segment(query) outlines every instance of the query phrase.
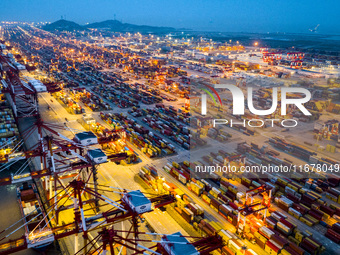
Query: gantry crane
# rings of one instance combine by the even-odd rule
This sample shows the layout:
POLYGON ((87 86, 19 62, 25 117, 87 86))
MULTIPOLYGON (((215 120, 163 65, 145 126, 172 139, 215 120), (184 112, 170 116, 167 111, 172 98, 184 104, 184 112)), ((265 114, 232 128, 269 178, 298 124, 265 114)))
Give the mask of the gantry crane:
MULTIPOLYGON (((32 84, 22 81, 19 77, 19 70, 16 66, 12 64, 9 58, 2 53, 0 53, 0 68, 1 74, 0 79, 2 84, 3 90, 2 92, 8 94, 7 100, 8 100, 13 110, 16 121, 21 118, 34 117, 39 117, 38 102, 38 93, 36 89, 32 84), (3 74, 5 74, 5 78, 2 79, 3 74)), ((43 84, 46 86, 48 92, 54 92, 60 90, 56 83, 51 82, 43 84)))
POLYGON ((262 195, 262 200, 261 204, 266 206, 270 207, 272 190, 272 187, 269 187, 269 188, 264 184, 256 188, 252 189, 246 191, 245 206, 250 205, 248 204, 253 204, 253 197, 257 195, 262 195), (248 203, 248 199, 250 196, 251 201, 252 202, 248 203))
POLYGON ((264 52, 262 58, 264 62, 271 63, 275 63, 282 59, 282 53, 280 52, 264 52))
POLYGON ((263 220, 265 221, 267 215, 267 211, 270 207, 272 188, 267 188, 266 185, 262 185, 258 187, 247 191, 246 190, 246 194, 244 206, 238 210, 238 230, 239 234, 243 235, 245 227, 247 216, 251 215, 258 212, 265 210, 264 214, 264 218, 263 220), (253 203, 253 197, 257 195, 262 195, 262 200, 261 202, 253 203), (254 208, 254 207, 260 207, 255 209, 254 208), (249 201, 249 196, 250 198, 250 204, 249 201))
POLYGON ((111 255, 117 254, 121 254, 122 248, 128 249, 133 254, 144 254, 167 255, 180 255, 184 254, 199 255, 206 255, 211 254, 212 251, 220 249, 225 245, 221 237, 217 235, 210 236, 202 238, 202 237, 183 236, 180 232, 168 235, 143 232, 138 232, 139 238, 135 239, 129 238, 130 231, 115 230, 113 227, 108 228, 104 227, 93 240, 93 242, 88 243, 89 250, 85 251, 85 247, 77 252, 76 255, 85 254, 83 255, 92 254, 106 254, 109 250, 111 255), (102 244, 96 248, 94 243, 101 240, 102 244), (120 247, 122 247, 118 253, 115 248, 120 247), (152 245, 150 247, 146 244, 152 245), (128 235, 125 237, 122 235, 128 235))
POLYGON ((266 205, 262 205, 262 203, 254 203, 256 204, 247 205, 242 208, 238 210, 238 216, 237 231, 239 235, 243 236, 244 234, 246 223, 247 218, 249 215, 253 215, 255 213, 265 210, 264 216, 264 220, 265 222, 268 206, 266 205), (259 208, 253 209, 257 206, 261 207, 259 208))
MULTIPOLYGON (((31 233, 15 240, 0 244, 0 254, 8 254, 22 250, 37 247, 50 242, 73 235, 75 236, 75 251, 78 252, 78 235, 82 234, 84 241, 84 249, 87 253, 87 246, 89 238, 88 233, 111 225, 122 221, 131 220, 132 225, 128 233, 133 233, 136 241, 138 238, 138 220, 141 215, 145 213, 150 212, 154 209, 165 206, 175 201, 173 195, 163 195, 159 196, 151 195, 147 198, 141 191, 129 191, 116 188, 113 187, 109 188, 105 186, 104 189, 111 191, 120 191, 121 197, 120 201, 115 201, 103 195, 96 192, 92 187, 94 183, 86 183, 82 180, 74 179, 65 188, 61 196, 55 195, 58 199, 48 207, 48 214, 51 227, 42 235, 37 238, 32 238, 31 233), (110 209, 104 212, 98 213, 93 216, 86 216, 86 210, 84 206, 88 201, 84 200, 85 193, 89 195, 94 196, 105 205, 109 205, 110 209), (74 221, 66 224, 60 224, 58 214, 62 211, 70 208, 64 206, 69 199, 73 199, 73 203, 74 221)), ((0 232, 3 236, 0 240, 4 240, 23 226, 21 226, 12 231, 13 225, 8 228, 0 232)), ((53 196, 49 201, 55 201, 53 196)), ((38 225, 44 223, 43 219, 38 225)))

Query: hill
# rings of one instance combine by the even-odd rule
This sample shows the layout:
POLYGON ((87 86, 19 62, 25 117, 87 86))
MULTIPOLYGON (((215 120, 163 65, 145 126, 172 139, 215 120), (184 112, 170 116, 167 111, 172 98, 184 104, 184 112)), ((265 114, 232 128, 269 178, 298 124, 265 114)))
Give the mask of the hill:
POLYGON ((72 21, 69 21, 61 19, 62 20, 59 20, 50 24, 48 24, 42 27, 42 29, 49 31, 55 31, 53 30, 64 31, 71 31, 75 30, 79 31, 86 30, 86 28, 72 21))
POLYGON ((88 28, 102 29, 109 30, 115 32, 152 32, 167 32, 176 31, 176 29, 171 27, 159 27, 155 26, 137 25, 127 23, 123 23, 117 20, 105 20, 107 21, 98 22, 86 25, 85 27, 88 28))
POLYGON ((162 27, 142 25, 136 25, 127 23, 123 23, 117 20, 108 20, 100 22, 93 23, 83 26, 71 21, 63 20, 63 19, 44 26, 41 28, 48 31, 56 31, 54 30, 63 31, 74 31, 72 30, 82 31, 90 29, 107 30, 114 32, 130 32, 135 33, 133 32, 150 33, 162 33, 173 32, 177 29, 170 27, 162 27))

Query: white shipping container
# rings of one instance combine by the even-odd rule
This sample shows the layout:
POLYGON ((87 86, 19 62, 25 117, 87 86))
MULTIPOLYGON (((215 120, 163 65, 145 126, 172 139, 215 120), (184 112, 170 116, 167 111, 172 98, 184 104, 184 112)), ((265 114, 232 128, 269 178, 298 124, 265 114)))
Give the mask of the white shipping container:
POLYGON ((187 180, 182 174, 178 174, 180 175, 178 177, 180 181, 184 184, 186 184, 187 180))
POLYGON ((300 217, 303 215, 298 211, 292 208, 288 208, 290 209, 288 211, 293 213, 294 215, 298 215, 300 217))
POLYGON ((276 222, 271 220, 272 219, 266 218, 266 223, 272 227, 275 227, 276 226, 276 222))
POLYGON ((286 215, 281 213, 277 211, 275 213, 278 215, 282 218, 286 219, 288 217, 286 215))
POLYGON ((233 212, 233 208, 224 204, 222 204, 223 209, 224 208, 229 212, 233 212))
POLYGON ((234 252, 236 253, 241 250, 242 247, 238 244, 236 240, 230 239, 232 240, 229 240, 228 244, 228 248, 229 248, 234 252))
POLYGON ((284 248, 283 247, 283 246, 280 245, 275 242, 276 241, 270 240, 271 243, 280 249, 284 248))
POLYGON ((286 198, 279 198, 278 201, 283 204, 287 206, 287 207, 291 207, 293 203, 294 202, 286 198))
POLYGON ((211 186, 206 180, 202 179, 201 178, 201 182, 204 184, 205 184, 206 187, 210 187, 211 186))
POLYGON ((277 223, 277 228, 286 233, 287 234, 289 234, 291 230, 291 229, 282 223, 280 222, 277 223))
POLYGON ((295 194, 295 190, 294 190, 291 188, 287 186, 285 188, 285 192, 288 194, 290 194, 294 196, 295 194))
POLYGON ((340 190, 334 189, 336 188, 331 188, 331 190, 339 195, 340 195, 340 190))
POLYGON ((282 217, 274 212, 271 214, 272 217, 278 221, 280 221, 280 220, 282 217))
POLYGON ((170 170, 169 167, 165 165, 164 167, 163 167, 166 172, 170 172, 171 168, 170 170))
POLYGON ((143 177, 145 176, 145 172, 141 169, 139 170, 139 174, 142 178, 143 177))
POLYGON ((237 196, 237 199, 240 199, 244 197, 246 195, 242 192, 238 192, 236 196, 237 196))
POLYGON ((196 204, 195 205, 196 207, 201 213, 204 212, 204 211, 200 205, 196 204))
POLYGON ((222 229, 219 233, 219 234, 226 243, 231 239, 232 239, 232 235, 230 235, 227 231, 222 229))
POLYGON ((257 253, 250 249, 247 249, 247 252, 253 255, 257 255, 257 253))
POLYGON ((212 190, 215 194, 219 195, 221 192, 221 191, 214 187, 213 186, 212 190))
POLYGON ((271 238, 271 236, 275 234, 274 232, 267 228, 267 227, 264 226, 260 228, 260 231, 268 237, 271 238))
POLYGON ((194 214, 191 210, 187 208, 183 208, 183 210, 184 210, 190 215, 190 219, 193 220, 194 214))

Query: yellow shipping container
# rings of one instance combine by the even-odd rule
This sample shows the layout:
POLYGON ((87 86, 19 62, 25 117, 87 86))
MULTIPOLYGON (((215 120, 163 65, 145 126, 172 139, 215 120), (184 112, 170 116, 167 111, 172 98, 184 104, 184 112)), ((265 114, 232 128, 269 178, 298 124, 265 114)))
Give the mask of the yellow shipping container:
POLYGON ((172 163, 175 168, 179 169, 180 167, 178 163, 176 162, 174 162, 172 163))
POLYGON ((280 254, 285 255, 291 255, 291 253, 290 253, 284 249, 282 249, 280 254))
POLYGON ((186 206, 187 203, 181 199, 177 199, 177 206, 182 209, 186 206))
POLYGON ((304 235, 300 232, 296 232, 295 237, 300 243, 304 237, 304 235))
POLYGON ((228 243, 229 240, 232 239, 232 235, 230 235, 230 233, 226 230, 222 230, 217 234, 222 237, 223 241, 226 243, 228 243))
POLYGON ((299 189, 295 186, 290 184, 287 185, 287 186, 297 192, 298 192, 299 189))
POLYGON ((267 245, 265 245, 265 251, 271 255, 277 255, 278 253, 272 249, 267 245))
POLYGON ((204 194, 202 194, 202 199, 208 203, 210 204, 211 199, 207 196, 204 194))
POLYGON ((315 218, 308 214, 304 216, 315 224, 319 223, 319 220, 315 219, 315 218))
POLYGON ((258 239, 263 243, 265 243, 267 240, 267 238, 266 238, 258 232, 256 232, 255 231, 254 236, 258 239))
POLYGON ((236 182, 237 181, 239 183, 241 183, 241 178, 239 177, 236 177, 234 178, 236 182))
POLYGON ((221 231, 222 227, 217 224, 217 222, 212 221, 208 223, 215 229, 216 233, 217 232, 221 231))
POLYGON ((216 198, 218 198, 218 194, 216 193, 212 190, 211 191, 210 189, 209 194, 216 198))
POLYGON ((300 217, 300 221, 311 227, 314 225, 314 224, 315 223, 310 220, 306 218, 302 217, 300 217))

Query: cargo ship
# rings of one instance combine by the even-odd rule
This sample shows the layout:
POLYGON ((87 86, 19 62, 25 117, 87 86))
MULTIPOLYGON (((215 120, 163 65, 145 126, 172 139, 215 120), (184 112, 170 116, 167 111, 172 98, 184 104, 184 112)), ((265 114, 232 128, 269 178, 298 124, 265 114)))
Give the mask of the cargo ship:
POLYGON ((41 201, 35 185, 33 184, 23 183, 23 185, 17 188, 17 195, 19 204, 25 225, 25 234, 27 242, 29 248, 32 248, 41 251, 45 250, 54 240, 53 231, 50 229, 48 219, 42 207, 41 201))

